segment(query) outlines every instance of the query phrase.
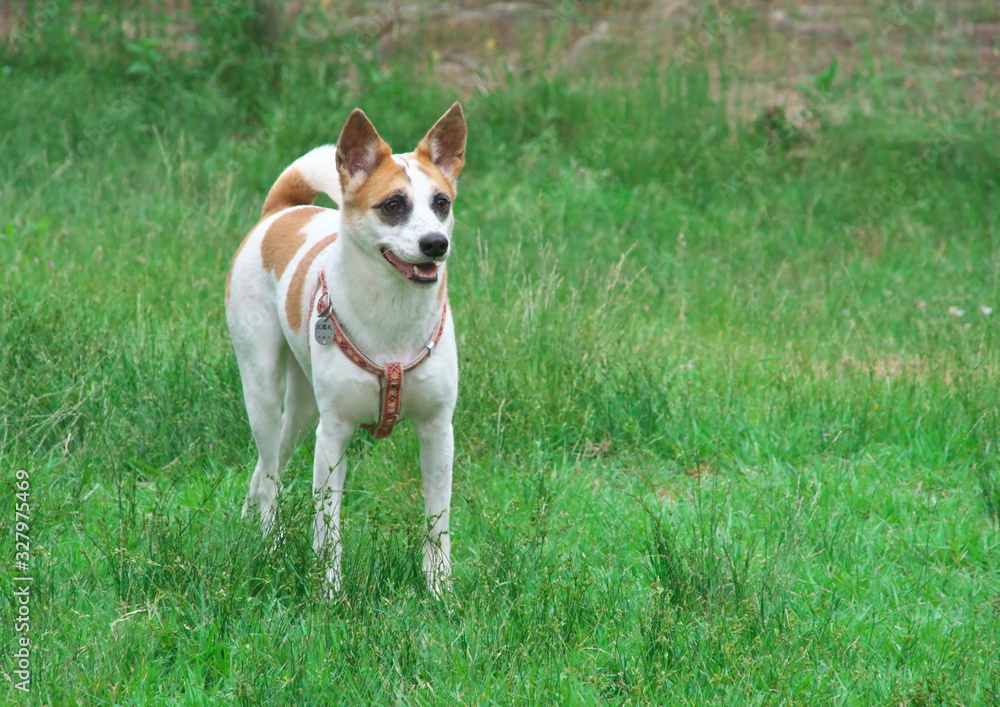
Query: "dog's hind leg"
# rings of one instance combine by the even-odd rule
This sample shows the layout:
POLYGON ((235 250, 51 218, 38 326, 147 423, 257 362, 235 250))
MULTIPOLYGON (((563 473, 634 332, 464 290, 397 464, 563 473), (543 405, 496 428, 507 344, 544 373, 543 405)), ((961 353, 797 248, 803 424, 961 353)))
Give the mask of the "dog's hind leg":
POLYGON ((282 422, 282 404, 286 388, 286 368, 290 363, 291 355, 276 318, 269 318, 264 309, 248 308, 249 314, 237 320, 239 312, 228 312, 243 386, 244 399, 251 428, 258 452, 258 460, 250 482, 249 491, 244 508, 244 516, 253 510, 259 511, 265 535, 270 531, 274 521, 274 502, 279 490, 279 456, 282 422))
POLYGON ((276 352, 256 351, 252 361, 241 362, 241 372, 244 382, 244 396, 253 434, 258 450, 258 461, 250 483, 249 491, 244 507, 244 516, 255 509, 259 512, 264 533, 268 535, 274 524, 276 498, 282 489, 281 478, 297 448, 318 417, 315 400, 309 380, 282 340, 281 348, 276 352))
POLYGON ((287 350, 282 357, 282 365, 285 371, 284 404, 280 419, 280 433, 274 434, 275 422, 270 414, 261 422, 268 432, 262 446, 259 441, 260 459, 251 482, 244 516, 248 508, 255 507, 259 509, 264 534, 268 535, 274 524, 276 500, 283 488, 281 479, 296 450, 318 417, 317 407, 311 384, 299 365, 287 350), (272 465, 271 460, 276 454, 276 460, 272 465))
POLYGON ((278 475, 283 474, 296 450, 308 432, 318 420, 318 410, 311 383, 300 366, 292 356, 287 357, 285 398, 281 427, 278 460, 278 475))

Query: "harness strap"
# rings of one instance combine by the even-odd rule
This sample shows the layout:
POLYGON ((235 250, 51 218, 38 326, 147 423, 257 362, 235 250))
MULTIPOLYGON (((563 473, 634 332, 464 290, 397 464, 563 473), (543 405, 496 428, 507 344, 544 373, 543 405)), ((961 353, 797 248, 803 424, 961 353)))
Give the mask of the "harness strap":
POLYGON ((320 268, 310 301, 315 301, 318 318, 327 320, 333 326, 333 340, 348 359, 364 370, 378 377, 380 386, 380 404, 377 422, 373 424, 362 424, 361 427, 369 432, 377 439, 388 437, 399 420, 404 374, 414 369, 428 358, 442 337, 447 318, 448 302, 444 302, 439 323, 433 336, 414 359, 404 366, 401 362, 390 362, 381 367, 362 351, 350 338, 337 318, 333 309, 325 277, 325 268, 320 268), (316 298, 317 291, 320 296, 316 298))
POLYGON ((401 401, 401 392, 403 380, 403 369, 400 363, 394 362, 386 365, 380 377, 380 398, 382 403, 380 408, 378 421, 374 425, 362 423, 361 427, 370 433, 376 439, 388 438, 398 421, 401 401))

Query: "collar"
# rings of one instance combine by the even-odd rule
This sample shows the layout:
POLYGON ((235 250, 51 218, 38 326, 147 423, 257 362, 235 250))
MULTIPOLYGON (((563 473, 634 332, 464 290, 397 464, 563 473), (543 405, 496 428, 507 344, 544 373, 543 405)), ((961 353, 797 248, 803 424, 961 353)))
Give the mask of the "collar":
POLYGON ((404 365, 400 362, 390 362, 381 366, 359 348, 351 339, 337 317, 333 308, 325 277, 325 269, 321 266, 310 302, 314 301, 318 318, 314 334, 321 345, 336 344, 349 360, 364 370, 378 377, 380 384, 380 402, 378 420, 374 425, 365 424, 361 425, 377 439, 388 437, 399 420, 402 392, 403 374, 412 370, 428 359, 442 337, 447 319, 448 301, 444 302, 436 330, 414 359, 404 365), (328 331, 332 325, 332 334, 328 331))

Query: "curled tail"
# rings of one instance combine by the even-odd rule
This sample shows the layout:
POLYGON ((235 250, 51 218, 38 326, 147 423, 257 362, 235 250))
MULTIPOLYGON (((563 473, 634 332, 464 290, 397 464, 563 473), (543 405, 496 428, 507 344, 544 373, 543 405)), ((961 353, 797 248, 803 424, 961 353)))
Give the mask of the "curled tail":
POLYGON ((261 215, 262 219, 281 210, 294 206, 312 204, 317 193, 325 193, 339 206, 342 198, 339 176, 336 167, 336 145, 325 145, 314 149, 291 164, 278 178, 267 195, 261 215))

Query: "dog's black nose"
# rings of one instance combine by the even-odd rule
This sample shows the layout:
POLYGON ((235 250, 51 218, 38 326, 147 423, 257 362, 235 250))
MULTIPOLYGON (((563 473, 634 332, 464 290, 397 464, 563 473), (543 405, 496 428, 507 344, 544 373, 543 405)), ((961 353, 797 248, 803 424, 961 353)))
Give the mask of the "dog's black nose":
POLYGON ((423 236, 419 242, 419 246, 422 253, 428 257, 434 259, 440 258, 447 253, 449 245, 448 237, 441 233, 431 233, 423 236))

